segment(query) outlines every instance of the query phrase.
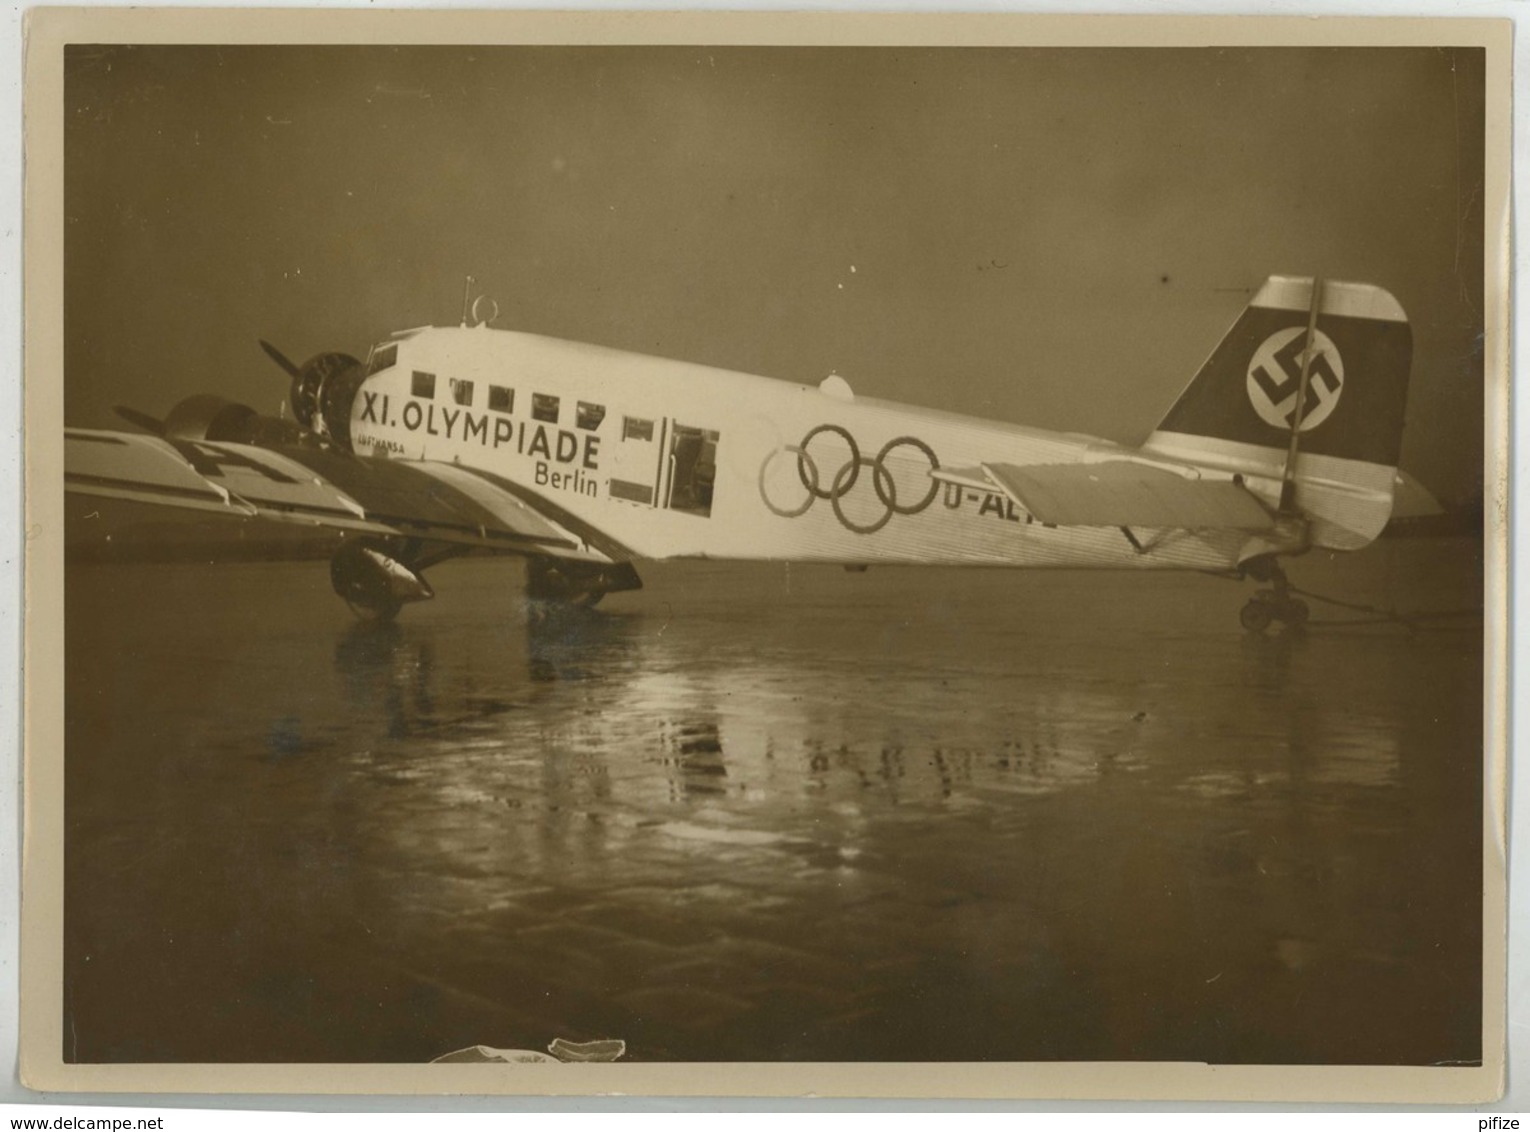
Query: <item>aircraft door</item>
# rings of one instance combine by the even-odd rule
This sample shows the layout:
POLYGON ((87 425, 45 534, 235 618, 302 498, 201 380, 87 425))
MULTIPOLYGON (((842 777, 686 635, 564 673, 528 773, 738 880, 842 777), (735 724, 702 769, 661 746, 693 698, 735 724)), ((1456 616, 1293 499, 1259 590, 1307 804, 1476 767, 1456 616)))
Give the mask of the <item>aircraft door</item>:
POLYGON ((716 457, 719 432, 682 424, 677 421, 672 426, 668 457, 668 477, 664 503, 669 509, 706 517, 710 517, 716 474, 716 457))

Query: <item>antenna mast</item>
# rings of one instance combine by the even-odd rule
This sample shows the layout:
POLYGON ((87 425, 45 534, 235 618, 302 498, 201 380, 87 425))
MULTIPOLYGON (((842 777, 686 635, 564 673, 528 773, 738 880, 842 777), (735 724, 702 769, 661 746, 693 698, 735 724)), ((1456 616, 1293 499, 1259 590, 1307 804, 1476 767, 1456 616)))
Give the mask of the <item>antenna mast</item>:
POLYGON ((475 281, 471 274, 465 277, 460 326, 465 327, 469 326, 471 292, 472 286, 475 281))

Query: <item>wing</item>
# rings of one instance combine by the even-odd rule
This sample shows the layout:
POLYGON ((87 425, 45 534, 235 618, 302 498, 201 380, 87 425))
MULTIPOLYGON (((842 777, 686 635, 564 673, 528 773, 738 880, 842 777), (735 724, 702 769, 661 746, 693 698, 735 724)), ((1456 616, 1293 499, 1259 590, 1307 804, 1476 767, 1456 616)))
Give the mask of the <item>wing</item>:
POLYGON ((935 479, 1005 494, 1035 520, 1051 526, 1076 526, 1264 530, 1274 527, 1274 515, 1240 482, 1191 478, 1169 469, 1123 460, 1110 460, 1090 463, 1037 465, 983 464, 973 469, 937 469, 935 479))
POLYGON ((316 448, 294 447, 272 448, 76 429, 65 429, 65 486, 67 492, 378 535, 394 535, 506 552, 609 562, 629 556, 563 511, 508 481, 456 465, 359 457, 316 448))

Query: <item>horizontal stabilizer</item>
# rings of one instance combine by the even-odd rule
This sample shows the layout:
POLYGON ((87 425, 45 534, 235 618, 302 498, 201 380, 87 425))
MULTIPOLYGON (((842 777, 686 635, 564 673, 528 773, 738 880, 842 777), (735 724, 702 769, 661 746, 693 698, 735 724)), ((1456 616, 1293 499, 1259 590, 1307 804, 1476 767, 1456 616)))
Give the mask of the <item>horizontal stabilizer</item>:
POLYGON ((997 486, 982 466, 963 468, 951 468, 939 467, 930 472, 931 478, 943 483, 952 484, 985 492, 991 492, 997 486))
POLYGON ((989 478, 1033 518, 1047 525, 1201 529, 1210 528, 1265 530, 1274 526, 1274 516, 1243 485, 1229 481, 1189 479, 1174 472, 1124 460, 1090 463, 1020 466, 1000 463, 982 465, 989 478))

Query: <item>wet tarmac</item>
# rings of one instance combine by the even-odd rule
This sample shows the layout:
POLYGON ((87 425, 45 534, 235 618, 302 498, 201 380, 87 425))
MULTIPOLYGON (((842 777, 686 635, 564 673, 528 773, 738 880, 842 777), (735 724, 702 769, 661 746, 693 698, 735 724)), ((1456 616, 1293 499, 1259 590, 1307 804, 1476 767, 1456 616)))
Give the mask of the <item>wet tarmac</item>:
MULTIPOLYGON (((700 563, 643 568, 647 588, 588 613, 527 621, 515 562, 458 561, 431 572, 439 597, 389 627, 357 622, 329 591, 325 564, 71 564, 67 578, 66 1059, 82 1061, 424 1061, 469 1044, 541 1049, 552 1039, 625 1038, 631 1060, 950 1060, 1135 1059, 1299 1063, 1467 1063, 1479 1058, 1481 618, 1447 621, 1424 631, 1316 624, 1303 636, 1245 636, 1236 613, 1251 587, 1194 575, 795 568, 700 563)), ((1418 538, 1294 564, 1297 584, 1354 601, 1443 610, 1480 601, 1479 545, 1418 538)))

